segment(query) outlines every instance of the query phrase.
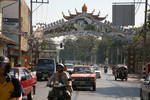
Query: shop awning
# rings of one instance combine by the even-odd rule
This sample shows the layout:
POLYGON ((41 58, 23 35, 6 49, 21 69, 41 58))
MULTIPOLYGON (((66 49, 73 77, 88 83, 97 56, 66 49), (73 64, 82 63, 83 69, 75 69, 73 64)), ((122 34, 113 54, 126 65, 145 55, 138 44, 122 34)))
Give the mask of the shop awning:
POLYGON ((1 34, 0 35, 0 41, 5 42, 7 43, 5 44, 16 45, 17 46, 19 44, 9 38, 1 34))

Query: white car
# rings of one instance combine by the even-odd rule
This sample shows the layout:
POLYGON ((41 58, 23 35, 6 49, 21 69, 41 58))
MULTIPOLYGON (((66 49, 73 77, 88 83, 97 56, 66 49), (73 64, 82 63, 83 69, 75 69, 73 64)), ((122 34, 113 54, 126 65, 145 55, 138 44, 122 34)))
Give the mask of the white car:
POLYGON ((94 68, 96 75, 97 78, 101 78, 101 74, 100 67, 96 66, 92 67, 94 68))
POLYGON ((69 72, 69 74, 73 74, 72 73, 74 69, 74 64, 64 64, 68 67, 67 72, 69 72))
POLYGON ((140 96, 141 100, 150 100, 150 73, 146 78, 144 82, 142 83, 140 91, 140 96))

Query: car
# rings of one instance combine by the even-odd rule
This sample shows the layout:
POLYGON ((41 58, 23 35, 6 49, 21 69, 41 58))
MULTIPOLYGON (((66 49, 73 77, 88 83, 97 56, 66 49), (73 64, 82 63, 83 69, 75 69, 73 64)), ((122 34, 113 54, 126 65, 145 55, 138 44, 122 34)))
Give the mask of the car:
POLYGON ((24 93, 25 93, 24 96, 27 96, 28 100, 33 100, 34 94, 35 96, 36 82, 37 84, 36 76, 33 76, 27 68, 23 67, 12 67, 9 73, 11 76, 16 78, 19 79, 19 80, 23 87, 24 93))
POLYGON ((142 83, 140 91, 140 96, 141 100, 150 100, 150 74, 148 74, 144 81, 142 83))
POLYGON ((79 87, 88 87, 86 86, 91 87, 92 87, 93 91, 97 90, 96 89, 96 75, 94 71, 93 66, 85 65, 75 65, 75 67, 71 76, 72 80, 72 86, 74 90, 78 88, 79 87))
POLYGON ((92 68, 94 68, 96 75, 97 78, 101 78, 101 72, 99 66, 95 66, 92 68))
POLYGON ((72 73, 74 69, 74 64, 64 64, 68 67, 67 71, 69 74, 73 74, 72 73))

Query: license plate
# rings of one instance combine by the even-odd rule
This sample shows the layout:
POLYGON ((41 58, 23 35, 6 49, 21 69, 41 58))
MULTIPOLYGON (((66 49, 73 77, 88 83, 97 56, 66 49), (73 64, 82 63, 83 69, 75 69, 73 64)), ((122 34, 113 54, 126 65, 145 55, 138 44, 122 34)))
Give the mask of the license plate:
POLYGON ((43 77, 48 77, 48 75, 47 74, 43 74, 43 77))
POLYGON ((80 81, 82 82, 76 82, 76 84, 81 85, 85 85, 87 83, 85 82, 84 82, 80 81))

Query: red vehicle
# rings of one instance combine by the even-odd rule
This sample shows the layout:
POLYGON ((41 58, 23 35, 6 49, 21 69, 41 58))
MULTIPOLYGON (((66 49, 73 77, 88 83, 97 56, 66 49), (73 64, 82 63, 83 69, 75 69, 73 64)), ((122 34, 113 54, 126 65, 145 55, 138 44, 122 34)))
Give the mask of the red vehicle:
POLYGON ((25 96, 27 96, 28 100, 33 100, 34 94, 35 94, 36 82, 37 84, 36 76, 31 75, 30 71, 26 68, 24 67, 12 67, 10 73, 11 76, 18 78, 21 83, 23 87, 23 89, 25 93, 24 97, 25 96))
POLYGON ((74 69, 73 74, 71 76, 72 80, 73 78, 72 85, 73 89, 77 89, 76 88, 85 86, 86 88, 86 86, 91 87, 92 87, 93 91, 97 90, 96 89, 96 76, 95 72, 93 68, 93 66, 83 65, 76 65, 74 69))

